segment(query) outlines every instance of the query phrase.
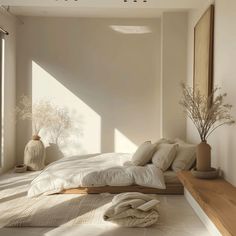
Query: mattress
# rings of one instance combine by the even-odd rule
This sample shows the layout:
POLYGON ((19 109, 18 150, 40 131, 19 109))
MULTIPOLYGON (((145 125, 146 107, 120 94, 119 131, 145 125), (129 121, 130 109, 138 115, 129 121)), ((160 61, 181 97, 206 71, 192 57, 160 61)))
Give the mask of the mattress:
POLYGON ((177 173, 171 170, 167 170, 169 171, 165 171, 164 174, 164 178, 166 185, 167 183, 174 184, 179 184, 181 183, 177 176, 177 173))
POLYGON ((93 187, 83 187, 75 188, 64 190, 60 193, 67 194, 90 194, 109 193, 116 194, 120 193, 129 192, 139 192, 149 194, 155 194, 176 195, 182 195, 184 191, 182 183, 180 181, 177 176, 177 173, 171 170, 168 170, 163 173, 164 178, 166 187, 165 189, 161 189, 145 187, 140 186, 136 185, 128 186, 113 186, 93 187))

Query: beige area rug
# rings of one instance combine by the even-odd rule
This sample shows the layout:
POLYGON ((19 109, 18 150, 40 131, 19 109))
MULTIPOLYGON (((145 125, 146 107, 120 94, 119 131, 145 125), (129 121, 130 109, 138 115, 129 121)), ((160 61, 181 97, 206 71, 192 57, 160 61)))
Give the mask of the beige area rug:
POLYGON ((81 196, 75 195, 54 195, 50 196, 44 196, 39 198, 31 199, 23 198, 12 206, 8 206, 5 210, 0 208, 0 212, 2 212, 1 219, 1 226, 8 227, 53 227, 65 225, 66 226, 70 226, 82 224, 107 224, 102 217, 104 212, 107 208, 111 202, 112 196, 106 197, 99 195, 85 195, 81 196))
POLYGON ((103 213, 111 203, 112 195, 87 195, 59 194, 48 196, 43 196, 36 198, 29 198, 26 196, 28 187, 30 182, 38 173, 33 172, 26 175, 12 174, 0 180, 0 227, 53 227, 65 225, 70 226, 82 224, 110 224, 110 223, 103 221, 103 213))

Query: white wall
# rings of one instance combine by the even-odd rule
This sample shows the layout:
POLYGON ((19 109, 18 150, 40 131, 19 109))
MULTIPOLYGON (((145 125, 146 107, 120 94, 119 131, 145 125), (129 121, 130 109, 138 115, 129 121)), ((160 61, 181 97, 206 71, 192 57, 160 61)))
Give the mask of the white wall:
MULTIPOLYGON (((227 102, 233 105, 232 115, 236 116, 236 95, 235 91, 236 87, 236 71, 235 67, 236 49, 236 30, 235 26, 236 18, 236 2, 233 0, 224 1, 220 0, 215 0, 215 23, 214 66, 214 84, 221 86, 223 91, 228 93, 227 102)), ((209 138, 209 142, 212 147, 212 164, 216 167, 220 167, 223 171, 226 179, 234 185, 236 186, 236 174, 235 170, 236 166, 236 126, 227 127, 225 126, 220 128, 209 138)), ((189 37, 188 35, 189 43, 188 48, 189 52, 188 57, 188 79, 189 83, 192 83, 193 73, 192 74, 193 56, 193 32, 194 26, 206 8, 196 11, 192 11, 189 15, 189 37)), ((195 129, 189 121, 187 123, 187 137, 189 141, 195 142, 199 142, 199 138, 195 129)))
POLYGON ((186 121, 184 113, 179 104, 181 98, 181 94, 180 83, 186 81, 187 61, 187 34, 188 16, 186 12, 168 12, 164 13, 163 12, 162 21, 162 79, 162 125, 161 123, 163 137, 174 138, 178 137, 185 140, 186 136, 186 121))
POLYGON ((15 103, 15 84, 16 72, 15 68, 16 38, 16 22, 15 18, 7 14, 2 10, 0 10, 0 24, 3 28, 9 32, 9 35, 5 36, 5 65, 4 72, 5 70, 4 83, 4 93, 3 98, 4 96, 3 117, 4 115, 3 122, 3 130, 2 128, 3 136, 2 162, 2 167, 0 168, 0 172, 3 172, 11 168, 15 165, 15 119, 14 115, 15 103))
MULTIPOLYGON (((17 39, 17 99, 23 94, 31 96, 35 99, 46 97, 73 110, 79 130, 74 133, 68 141, 60 143, 60 149, 67 155, 96 152, 129 151, 134 151, 137 145, 146 140, 156 141, 160 136, 160 37, 160 19, 75 19, 26 17, 22 20, 26 23, 18 27, 17 39), (115 31, 111 28, 112 24, 117 30, 124 30, 124 26, 129 26, 128 30, 137 31, 129 34, 115 31)), ((18 162, 22 161, 24 146, 31 136, 30 127, 27 122, 19 122, 17 129, 17 154, 18 162)), ((47 158, 52 158, 50 150, 47 158)))

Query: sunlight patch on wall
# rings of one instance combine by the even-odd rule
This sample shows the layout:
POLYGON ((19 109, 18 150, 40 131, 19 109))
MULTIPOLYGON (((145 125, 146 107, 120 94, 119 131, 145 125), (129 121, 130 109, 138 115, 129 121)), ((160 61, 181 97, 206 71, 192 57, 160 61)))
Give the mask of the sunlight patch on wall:
POLYGON ((137 147, 137 145, 133 143, 133 142, 117 129, 115 129, 115 131, 114 136, 115 134, 114 140, 115 152, 122 153, 132 153, 136 151, 137 147))
POLYGON ((145 34, 150 33, 153 31, 149 28, 151 27, 145 26, 135 26, 119 25, 111 25, 110 28, 115 31, 123 34, 145 34))
MULTIPOLYGON (((71 118, 72 118, 75 127, 67 137, 61 140, 59 144, 58 143, 59 148, 58 152, 52 150, 55 150, 55 146, 53 143, 51 152, 49 151, 51 157, 53 152, 59 157, 60 150, 66 156, 91 153, 97 153, 101 152, 101 117, 83 101, 69 90, 43 68, 39 65, 36 62, 32 61, 32 99, 34 103, 42 99, 51 101, 54 104, 58 106, 65 107, 69 112, 71 118)), ((44 141, 47 141, 49 144, 48 138, 44 138, 44 141)))

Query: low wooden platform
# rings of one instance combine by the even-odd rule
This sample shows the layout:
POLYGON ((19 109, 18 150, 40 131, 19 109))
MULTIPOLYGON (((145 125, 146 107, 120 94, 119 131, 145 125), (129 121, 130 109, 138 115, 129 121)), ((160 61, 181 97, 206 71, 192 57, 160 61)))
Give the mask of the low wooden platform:
POLYGON ((198 203, 202 209, 215 225, 221 233, 222 235, 227 236, 236 236, 236 188, 232 185, 226 181, 222 179, 209 180, 205 180, 194 178, 189 171, 183 171, 178 173, 178 177, 184 186, 198 203))
POLYGON ((107 193, 111 193, 116 194, 126 192, 139 192, 149 194, 157 194, 176 195, 181 195, 184 193, 184 189, 182 184, 180 183, 174 183, 170 184, 166 184, 166 189, 162 189, 150 188, 136 185, 130 186, 114 186, 94 187, 83 187, 72 189, 65 190, 60 193, 67 194, 90 194, 107 193))

